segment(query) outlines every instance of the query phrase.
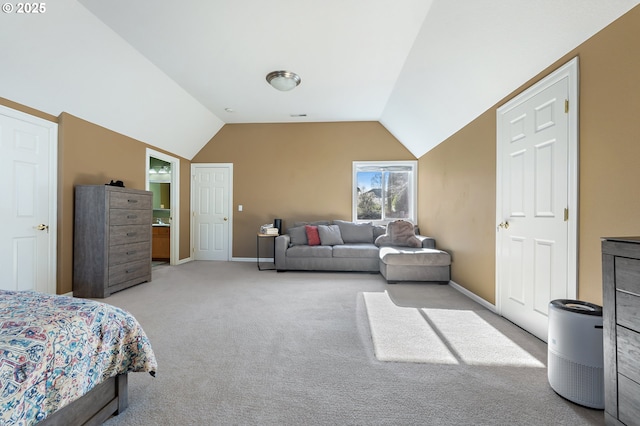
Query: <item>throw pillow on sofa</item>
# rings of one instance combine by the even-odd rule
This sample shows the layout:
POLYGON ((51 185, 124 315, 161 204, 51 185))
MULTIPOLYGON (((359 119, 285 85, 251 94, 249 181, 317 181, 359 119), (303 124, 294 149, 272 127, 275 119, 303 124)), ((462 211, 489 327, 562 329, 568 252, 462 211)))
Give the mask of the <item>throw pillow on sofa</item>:
POLYGON ((415 226, 410 222, 402 220, 397 220, 389 223, 387 226, 387 233, 378 237, 375 242, 378 247, 387 246, 391 246, 412 247, 417 248, 422 247, 422 241, 415 236, 415 226))
POLYGON ((290 246, 301 245, 307 245, 308 241, 305 226, 299 226, 297 227, 290 228, 286 231, 290 236, 290 246))
POLYGON ((309 246, 313 246, 322 244, 321 243, 320 237, 319 235, 318 226, 310 225, 305 225, 305 229, 309 246))
POLYGON ((317 227, 320 239, 321 245, 328 245, 332 246, 335 245, 340 245, 345 244, 341 236, 341 231, 338 225, 318 225, 317 227))

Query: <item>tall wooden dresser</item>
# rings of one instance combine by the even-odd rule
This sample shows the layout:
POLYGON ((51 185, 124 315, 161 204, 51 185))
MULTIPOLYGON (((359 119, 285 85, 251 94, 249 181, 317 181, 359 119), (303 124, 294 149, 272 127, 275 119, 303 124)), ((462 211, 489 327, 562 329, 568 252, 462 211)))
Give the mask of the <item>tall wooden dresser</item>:
POLYGON ((640 425, 640 237, 626 237, 622 238, 606 238, 602 240, 603 278, 603 302, 605 401, 605 420, 608 425, 640 425))
POLYGON ((143 282, 151 281, 152 192, 105 185, 77 185, 75 191, 73 290, 74 296, 81 297, 104 298, 115 292, 143 282))

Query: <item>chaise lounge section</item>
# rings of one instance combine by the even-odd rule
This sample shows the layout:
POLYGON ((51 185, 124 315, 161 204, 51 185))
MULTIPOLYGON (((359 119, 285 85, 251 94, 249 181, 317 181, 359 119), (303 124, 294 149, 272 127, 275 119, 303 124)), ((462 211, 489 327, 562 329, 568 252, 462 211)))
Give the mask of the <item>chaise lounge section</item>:
POLYGON ((405 281, 419 281, 448 283, 450 279, 450 271, 451 257, 447 252, 433 248, 391 247, 381 247, 379 254, 379 266, 380 272, 389 284, 405 281))

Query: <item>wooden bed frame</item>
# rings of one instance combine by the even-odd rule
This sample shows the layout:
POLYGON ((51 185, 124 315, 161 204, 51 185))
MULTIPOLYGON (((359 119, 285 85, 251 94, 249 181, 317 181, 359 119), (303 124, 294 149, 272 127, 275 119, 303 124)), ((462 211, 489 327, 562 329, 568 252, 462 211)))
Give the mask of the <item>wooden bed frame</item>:
POLYGON ((77 400, 55 412, 43 420, 40 424, 46 426, 79 426, 100 425, 113 415, 117 415, 126 410, 128 403, 128 377, 126 373, 109 379, 96 386, 90 391, 77 400))

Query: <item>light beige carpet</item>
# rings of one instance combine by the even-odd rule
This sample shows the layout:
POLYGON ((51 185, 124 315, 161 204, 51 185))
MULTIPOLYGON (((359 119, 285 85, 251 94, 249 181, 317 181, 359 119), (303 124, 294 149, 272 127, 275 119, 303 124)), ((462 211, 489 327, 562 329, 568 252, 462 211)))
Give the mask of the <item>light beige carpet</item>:
POLYGON ((481 350, 461 347, 448 327, 459 327, 479 340, 462 337, 462 341, 480 347, 493 339, 474 318, 475 314, 541 363, 546 363, 546 344, 446 285, 410 284, 389 285, 379 274, 258 271, 255 263, 197 261, 178 266, 162 266, 153 270, 153 281, 114 294, 105 301, 128 310, 138 319, 151 341, 160 367, 155 378, 139 372, 129 376, 129 409, 108 421, 105 426, 196 425, 332 425, 475 425, 604 425, 603 411, 590 410, 566 401, 549 387, 545 368, 486 363, 475 365, 471 356, 481 350), (431 327, 448 350, 447 362, 382 362, 375 358, 364 293, 386 293, 395 305, 420 311, 431 310, 431 327), (447 314, 467 316, 453 321, 447 314))

